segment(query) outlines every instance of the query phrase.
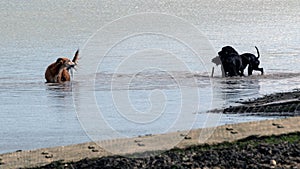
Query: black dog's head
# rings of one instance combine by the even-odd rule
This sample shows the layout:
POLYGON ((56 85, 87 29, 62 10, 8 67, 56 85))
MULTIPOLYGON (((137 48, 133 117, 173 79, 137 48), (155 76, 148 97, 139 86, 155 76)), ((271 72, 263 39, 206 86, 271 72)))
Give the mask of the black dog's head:
POLYGON ((224 46, 220 52, 218 52, 218 54, 220 57, 224 57, 228 56, 232 54, 237 54, 238 56, 238 53, 233 47, 229 46, 225 46, 225 48, 224 46))
POLYGON ((238 53, 233 47, 229 46, 224 46, 226 47, 223 47, 221 51, 218 52, 218 56, 217 56, 211 60, 211 62, 216 64, 217 66, 223 63, 224 62, 226 57, 233 55, 236 56, 234 55, 238 55, 238 53))
POLYGON ((221 64, 222 64, 223 70, 223 75, 228 76, 232 76, 243 75, 243 71, 241 70, 242 66, 242 62, 241 58, 238 53, 233 47, 229 46, 226 46, 222 48, 220 52, 218 52, 218 56, 212 59, 212 62, 216 64, 216 65, 221 64))

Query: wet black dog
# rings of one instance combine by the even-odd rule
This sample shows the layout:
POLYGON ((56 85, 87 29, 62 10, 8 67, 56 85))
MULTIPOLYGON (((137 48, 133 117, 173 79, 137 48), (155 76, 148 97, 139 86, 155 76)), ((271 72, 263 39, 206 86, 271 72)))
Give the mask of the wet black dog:
POLYGON ((245 53, 241 55, 240 55, 242 59, 243 67, 244 70, 247 66, 248 64, 248 75, 252 75, 253 70, 260 71, 263 76, 264 72, 263 68, 259 68, 260 61, 259 60, 260 54, 258 49, 255 45, 255 47, 257 51, 257 56, 258 54, 257 58, 254 54, 249 53, 245 53))
POLYGON ((223 78, 224 77, 230 76, 230 77, 234 76, 238 76, 238 75, 242 76, 244 75, 243 70, 244 72, 243 66, 242 59, 238 53, 233 47, 229 46, 224 46, 221 51, 217 54, 220 55, 212 59, 212 62, 216 64, 217 65, 221 64, 222 74, 223 78))

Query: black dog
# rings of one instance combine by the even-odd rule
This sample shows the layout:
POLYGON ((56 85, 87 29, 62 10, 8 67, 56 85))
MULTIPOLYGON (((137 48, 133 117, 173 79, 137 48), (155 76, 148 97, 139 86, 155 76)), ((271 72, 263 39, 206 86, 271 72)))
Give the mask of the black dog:
POLYGON ((217 65, 221 64, 222 65, 221 70, 222 68, 222 76, 225 77, 230 76, 230 77, 234 76, 238 76, 238 75, 242 76, 244 75, 243 70, 244 72, 243 66, 242 59, 238 53, 233 47, 229 46, 224 46, 221 51, 217 54, 220 55, 212 59, 212 62, 216 64, 217 65))
POLYGON ((248 75, 252 75, 253 70, 260 71, 263 76, 264 72, 263 68, 259 68, 260 61, 259 60, 260 54, 258 49, 255 45, 255 47, 257 51, 258 56, 257 57, 253 54, 249 53, 245 53, 241 55, 240 55, 242 59, 243 67, 244 70, 248 64, 248 75))

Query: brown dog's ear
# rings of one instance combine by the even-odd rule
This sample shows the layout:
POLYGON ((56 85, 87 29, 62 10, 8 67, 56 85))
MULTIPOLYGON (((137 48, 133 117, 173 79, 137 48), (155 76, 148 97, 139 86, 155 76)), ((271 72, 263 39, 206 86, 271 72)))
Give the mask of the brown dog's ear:
POLYGON ((57 63, 59 63, 63 61, 63 59, 62 58, 58 58, 56 62, 57 63))

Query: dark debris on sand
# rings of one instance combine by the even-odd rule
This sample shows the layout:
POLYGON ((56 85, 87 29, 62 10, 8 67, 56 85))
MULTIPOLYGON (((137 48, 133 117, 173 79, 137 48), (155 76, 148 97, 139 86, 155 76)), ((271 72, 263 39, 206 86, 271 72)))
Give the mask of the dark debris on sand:
POLYGON ((204 145, 194 146, 183 149, 173 149, 154 156, 148 156, 140 158, 146 154, 137 154, 126 157, 118 156, 112 156, 93 159, 84 159, 78 162, 64 163, 62 161, 54 162, 48 165, 41 167, 43 169, 57 168, 76 169, 105 168, 175 168, 243 168, 279 168, 300 168, 300 132, 295 133, 286 134, 278 136, 262 136, 264 137, 253 136, 231 143, 228 142, 215 145, 204 145))
POLYGON ((291 92, 277 93, 266 95, 262 97, 251 100, 241 102, 239 103, 248 104, 261 104, 268 103, 280 100, 286 100, 295 99, 299 99, 300 97, 300 89, 295 89, 291 92))
MULTIPOLYGON (((231 106, 222 110, 224 114, 246 113, 250 115, 255 114, 255 115, 272 116, 299 116, 300 114, 300 90, 294 90, 293 92, 277 93, 258 98, 251 100, 240 102, 238 102, 242 104, 238 106, 231 106)), ((216 112, 221 110, 214 110, 212 112, 216 112)))

